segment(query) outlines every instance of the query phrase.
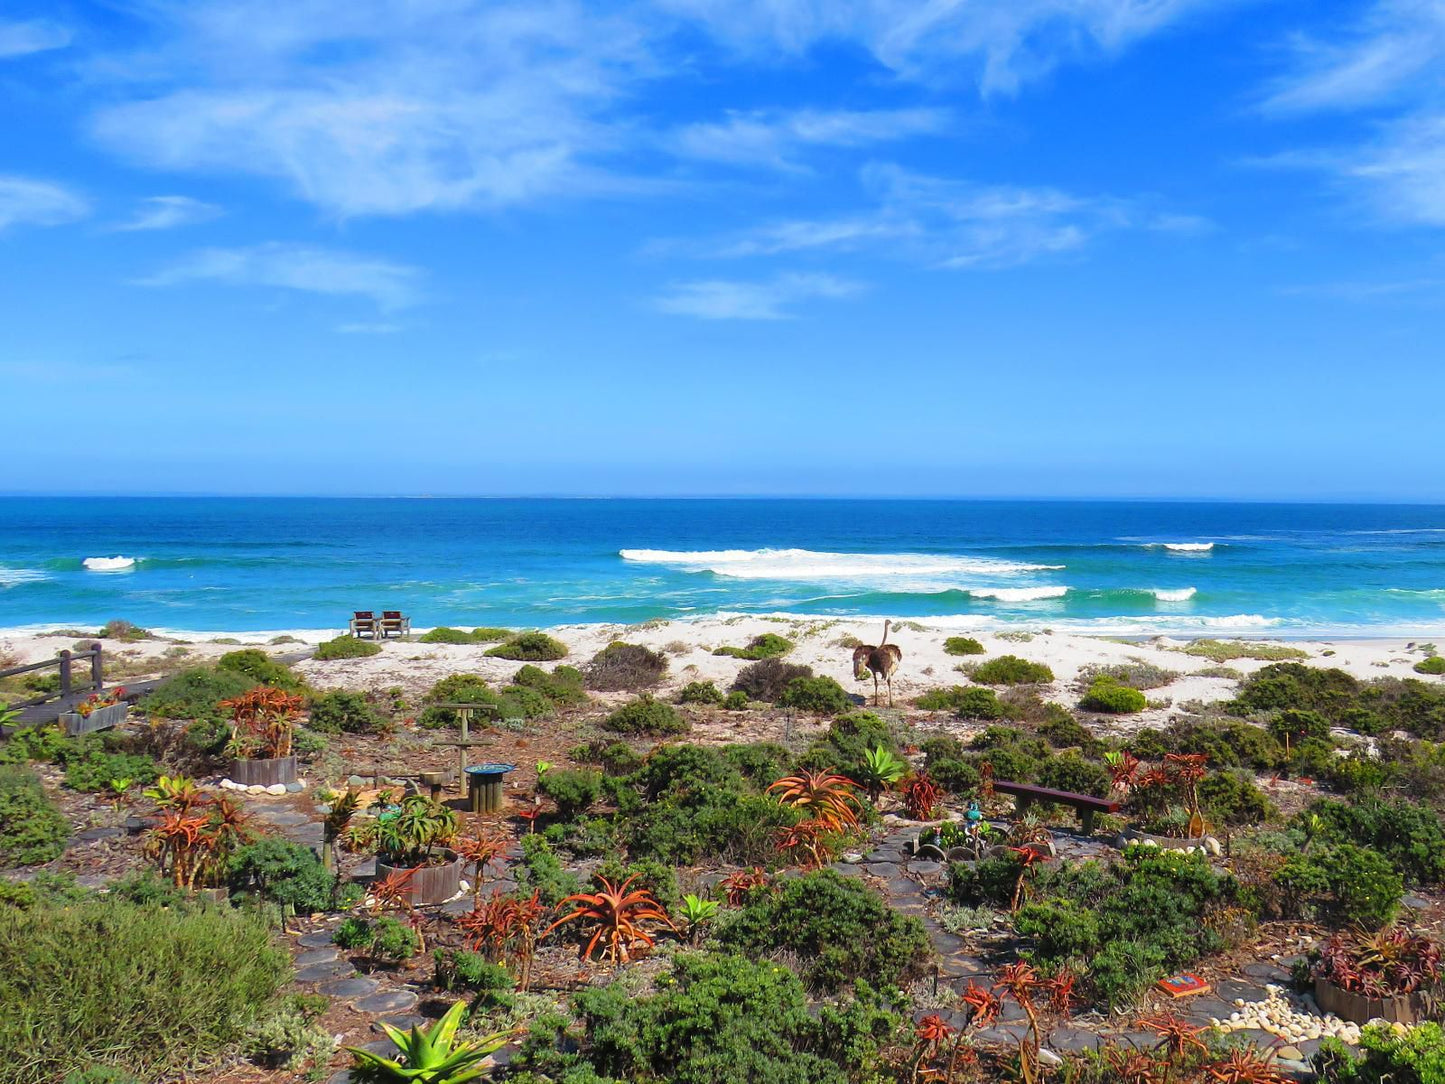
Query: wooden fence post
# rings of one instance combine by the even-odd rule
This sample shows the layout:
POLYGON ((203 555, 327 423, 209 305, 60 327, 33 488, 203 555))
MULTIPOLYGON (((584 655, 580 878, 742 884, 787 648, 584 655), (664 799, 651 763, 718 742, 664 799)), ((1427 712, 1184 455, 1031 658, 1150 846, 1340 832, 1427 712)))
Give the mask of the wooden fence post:
POLYGON ((104 685, 102 654, 102 644, 98 641, 92 643, 91 676, 93 691, 100 691, 104 685))
POLYGON ((71 694, 72 680, 72 653, 68 650, 62 650, 59 654, 59 694, 63 699, 71 694))

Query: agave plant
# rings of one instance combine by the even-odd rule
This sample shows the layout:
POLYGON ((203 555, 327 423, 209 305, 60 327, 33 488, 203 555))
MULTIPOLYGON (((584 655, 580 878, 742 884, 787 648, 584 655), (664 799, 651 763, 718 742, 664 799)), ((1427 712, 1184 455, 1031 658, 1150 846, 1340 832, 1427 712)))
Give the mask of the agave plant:
POLYGON ((873 750, 866 752, 859 773, 859 781, 868 794, 870 800, 876 802, 884 791, 904 777, 908 769, 908 765, 882 746, 877 746, 873 750))
POLYGON ((513 1032, 497 1032, 473 1041, 456 1041, 456 1034, 466 1010, 466 1002, 459 1001, 428 1029, 417 1025, 405 1032, 382 1021, 380 1026, 398 1049, 398 1057, 390 1058, 359 1048, 347 1048, 355 1060, 352 1079, 369 1084, 459 1084, 482 1078, 488 1071, 480 1063, 511 1040, 513 1032))
POLYGON ((473 951, 484 952, 492 959, 505 961, 510 955, 517 963, 519 989, 525 990, 528 984, 532 959, 538 937, 538 922, 545 910, 536 891, 529 897, 503 894, 495 889, 487 902, 476 900, 471 911, 458 917, 456 923, 473 951))
POLYGON ((690 937, 695 937, 702 926, 716 918, 720 907, 718 902, 704 899, 696 894, 690 893, 683 896, 679 918, 690 937))
POLYGON ((589 960, 600 944, 603 948, 603 958, 627 963, 635 949, 651 947, 656 942, 650 927, 661 925, 673 927, 671 920, 651 892, 641 889, 628 890, 638 875, 633 875, 617 886, 604 877, 598 877, 602 887, 595 893, 578 893, 563 899, 558 906, 570 903, 578 904, 574 910, 556 921, 543 932, 543 936, 569 922, 581 921, 593 924, 594 932, 582 951, 583 958, 589 960))
POLYGON ((173 777, 162 774, 153 785, 142 791, 143 795, 155 803, 158 809, 185 812, 204 801, 204 796, 193 780, 180 776, 173 777))
POLYGON ((781 803, 811 814, 811 818, 824 822, 831 831, 844 831, 855 827, 859 824, 858 809, 859 801, 855 792, 857 785, 850 779, 831 770, 812 771, 802 770, 795 774, 779 779, 767 788, 769 793, 776 794, 781 803))
POLYGON ((820 819, 808 819, 793 825, 778 829, 777 850, 790 855, 800 852, 804 854, 802 865, 806 868, 821 868, 828 858, 828 846, 824 839, 830 832, 829 825, 820 819))
POLYGON ((286 757, 291 754, 296 719, 304 704, 304 697, 275 688, 262 686, 234 698, 221 701, 221 706, 232 710, 232 734, 227 751, 236 758, 256 758, 269 759, 286 757))
POLYGON ((337 850, 339 842, 350 825, 359 807, 359 793, 353 788, 349 788, 343 793, 318 795, 324 800, 329 802, 329 807, 323 821, 323 846, 322 857, 324 866, 328 869, 335 869, 337 862, 337 850))

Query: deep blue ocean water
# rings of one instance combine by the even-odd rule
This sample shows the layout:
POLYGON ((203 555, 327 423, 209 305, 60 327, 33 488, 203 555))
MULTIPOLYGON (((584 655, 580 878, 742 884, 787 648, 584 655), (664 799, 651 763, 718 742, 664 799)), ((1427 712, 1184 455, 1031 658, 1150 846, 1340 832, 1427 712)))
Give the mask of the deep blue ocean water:
POLYGON ((417 625, 549 625, 578 622, 626 622, 734 611, 942 618, 960 628, 1016 624, 1116 634, 1261 635, 1445 635, 1445 506, 979 501, 285 499, 257 498, 0 498, 0 626, 95 625, 116 617, 154 628, 216 632, 337 628, 353 609, 404 609, 417 625), (120 570, 87 569, 86 559, 118 557, 120 570))

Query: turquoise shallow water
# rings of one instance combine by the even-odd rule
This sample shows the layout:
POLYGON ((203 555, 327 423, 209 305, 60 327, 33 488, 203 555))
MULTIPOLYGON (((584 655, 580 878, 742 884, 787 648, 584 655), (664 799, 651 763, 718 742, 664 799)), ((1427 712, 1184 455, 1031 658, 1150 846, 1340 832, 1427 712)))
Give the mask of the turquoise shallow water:
POLYGON ((1113 634, 1326 635, 1445 635, 1445 506, 980 501, 165 499, 0 498, 0 626, 95 625, 118 616, 149 627, 214 632, 335 628, 356 608, 403 608, 418 626, 636 621, 736 611, 929 618, 962 628, 1019 624, 1113 634))

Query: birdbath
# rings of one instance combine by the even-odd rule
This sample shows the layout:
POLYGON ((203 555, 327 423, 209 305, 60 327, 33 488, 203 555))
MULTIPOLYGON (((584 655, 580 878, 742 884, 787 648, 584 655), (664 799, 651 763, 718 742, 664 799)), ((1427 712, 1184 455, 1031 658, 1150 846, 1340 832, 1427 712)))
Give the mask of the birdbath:
POLYGON ((513 764, 491 762, 470 766, 465 769, 468 783, 469 809, 475 813, 495 813, 501 810, 503 803, 503 779, 506 774, 516 768, 513 764))
POLYGON ((431 797, 434 802, 439 799, 442 788, 452 782, 454 777, 452 771, 425 771, 419 774, 419 781, 429 788, 431 797))

